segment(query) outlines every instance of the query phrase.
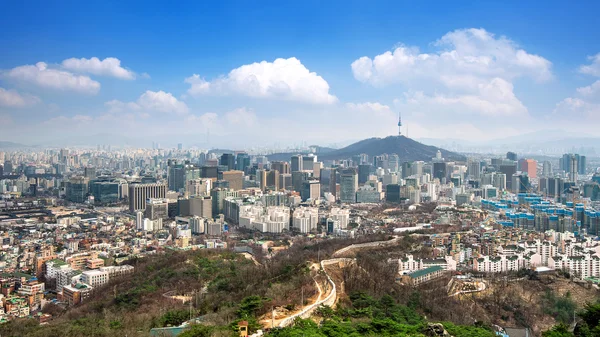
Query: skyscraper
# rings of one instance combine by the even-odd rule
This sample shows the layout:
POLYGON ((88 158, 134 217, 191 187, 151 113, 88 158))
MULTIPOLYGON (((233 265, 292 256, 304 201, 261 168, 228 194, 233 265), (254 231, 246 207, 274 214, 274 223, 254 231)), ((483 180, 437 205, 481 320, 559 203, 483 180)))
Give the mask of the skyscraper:
POLYGON ((542 175, 545 177, 550 177, 552 174, 552 166, 550 161, 544 161, 543 164, 543 168, 542 175))
POLYGON ((284 161, 275 161, 271 162, 271 168, 272 170, 276 170, 281 174, 287 174, 291 173, 289 163, 284 161))
POLYGON ((235 170, 246 172, 246 168, 250 167, 250 157, 247 153, 243 152, 241 152, 237 154, 236 159, 236 165, 235 170))
POLYGON ((369 164, 360 164, 358 167, 358 182, 359 184, 363 184, 368 181, 372 166, 369 164))
POLYGON ((526 172, 530 178, 536 178, 537 176, 537 161, 536 161, 532 159, 525 159, 521 162, 521 166, 520 169, 522 172, 526 172))
POLYGON ((400 160, 398 155, 394 153, 395 154, 390 155, 388 159, 388 166, 391 172, 398 172, 399 170, 400 160))
POLYGON ((150 198, 166 198, 167 187, 165 184, 159 183, 154 183, 152 184, 133 184, 129 185, 129 208, 130 212, 134 213, 135 211, 142 210, 146 209, 146 200, 150 198))
POLYGON ((302 165, 303 161, 302 155, 295 155, 291 157, 291 171, 293 172, 302 171, 303 167, 302 165))
POLYGON ((517 161, 517 154, 513 152, 507 152, 506 157, 506 159, 513 161, 517 161))
POLYGON ((312 201, 316 200, 320 198, 320 184, 318 180, 313 178, 303 182, 302 184, 301 195, 302 201, 312 200, 312 201))
POLYGON ((310 155, 302 156, 302 170, 313 170, 314 168, 314 163, 317 162, 317 156, 312 154, 308 154, 310 155))
POLYGON ((232 170, 235 169, 235 157, 233 154, 227 153, 225 153, 221 155, 220 160, 220 165, 225 166, 226 166, 228 170, 232 170))
POLYGON ((88 194, 89 186, 89 180, 84 177, 73 177, 67 182, 66 187, 66 200, 77 203, 84 203, 88 194))
POLYGON ((358 189, 358 175, 355 169, 344 169, 340 174, 340 194, 339 198, 341 202, 346 203, 356 203, 356 193, 358 189))
POLYGON ((506 188, 509 190, 513 190, 512 183, 512 178, 513 174, 515 174, 517 170, 517 166, 516 162, 511 162, 513 163, 504 163, 500 165, 499 171, 504 174, 507 179, 506 180, 506 188))

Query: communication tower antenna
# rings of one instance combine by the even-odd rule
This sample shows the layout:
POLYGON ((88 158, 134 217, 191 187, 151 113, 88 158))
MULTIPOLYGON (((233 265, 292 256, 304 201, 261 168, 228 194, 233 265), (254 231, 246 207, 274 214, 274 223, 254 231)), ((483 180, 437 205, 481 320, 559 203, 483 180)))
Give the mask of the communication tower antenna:
POLYGON ((398 134, 399 136, 403 135, 401 133, 401 125, 402 127, 401 118, 401 112, 399 112, 398 127, 398 134))

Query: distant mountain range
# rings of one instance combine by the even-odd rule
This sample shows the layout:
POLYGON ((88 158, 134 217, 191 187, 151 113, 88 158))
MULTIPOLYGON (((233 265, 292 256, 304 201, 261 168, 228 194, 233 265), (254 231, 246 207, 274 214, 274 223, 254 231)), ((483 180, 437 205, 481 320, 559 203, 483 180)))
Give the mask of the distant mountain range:
POLYGON ((0 141, 0 149, 11 149, 26 148, 30 147, 30 146, 18 143, 16 143, 8 141, 0 141))
MULTIPOLYGON (((384 138, 371 138, 360 141, 340 149, 328 149, 318 154, 318 160, 337 160, 350 158, 355 155, 366 154, 372 157, 386 153, 391 154, 395 153, 399 156, 401 161, 429 161, 436 156, 438 150, 441 151, 443 157, 448 160, 461 161, 465 161, 466 157, 460 154, 452 152, 433 146, 426 145, 404 136, 391 136, 384 138)), ((291 156, 299 153, 278 153, 267 156, 271 160, 289 160, 291 156)))

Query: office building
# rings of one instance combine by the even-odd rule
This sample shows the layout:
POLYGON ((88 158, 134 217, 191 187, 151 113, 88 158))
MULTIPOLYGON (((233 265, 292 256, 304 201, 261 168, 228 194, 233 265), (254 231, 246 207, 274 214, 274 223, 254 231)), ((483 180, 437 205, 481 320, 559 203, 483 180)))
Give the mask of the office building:
POLYGON ((213 219, 213 201, 211 196, 194 196, 187 199, 178 199, 179 216, 197 216, 202 218, 213 219))
POLYGON ((91 193, 94 197, 94 202, 97 204, 104 204, 115 203, 119 201, 121 192, 120 191, 120 183, 115 181, 92 181, 90 184, 91 193))
POLYGON ((302 155, 295 155, 291 157, 291 172, 303 171, 303 160, 302 155))
POLYGON ((84 177, 90 180, 94 180, 96 177, 96 169, 93 167, 85 167, 84 170, 84 177))
POLYGON ((358 175, 355 169, 344 169, 340 174, 340 193, 339 200, 344 203, 356 203, 356 193, 358 189, 358 175))
POLYGON ((247 153, 243 152, 237 154, 236 158, 236 162, 235 169, 239 171, 246 172, 246 171, 250 166, 250 161, 251 163, 250 157, 247 153))
POLYGON ((552 171, 552 166, 550 161, 544 161, 543 163, 542 176, 544 177, 548 177, 552 176, 553 172, 552 171))
POLYGON ((388 167, 391 172, 398 172, 400 167, 400 159, 398 155, 396 154, 391 154, 388 159, 388 167))
POLYGON ((511 190, 513 189, 512 184, 512 179, 508 179, 511 178, 517 171, 517 166, 516 162, 506 162, 508 163, 504 163, 499 166, 499 172, 503 174, 507 177, 506 184, 506 189, 511 190))
POLYGON ((291 180, 292 178, 292 185, 293 189, 297 192, 300 192, 302 188, 302 184, 303 182, 308 180, 312 175, 312 171, 292 171, 291 180))
POLYGON ((133 213, 139 210, 145 210, 146 206, 146 200, 156 198, 165 198, 167 190, 167 185, 160 183, 155 183, 151 184, 133 184, 129 185, 129 210, 133 213))
POLYGON ((400 185, 398 184, 388 184, 386 187, 386 201, 388 202, 395 203, 399 203, 401 199, 400 190, 400 185))
POLYGON ((468 175, 471 179, 478 180, 480 179, 481 167, 481 163, 477 160, 470 160, 468 163, 468 175))
POLYGON ((314 178, 313 178, 303 182, 302 181, 301 196, 303 202, 309 200, 313 201, 313 202, 319 199, 320 197, 320 183, 318 179, 314 178))
POLYGON ((161 219, 168 219, 168 203, 167 199, 161 198, 149 198, 146 202, 146 206, 144 214, 145 218, 152 220, 161 219))
POLYGON ((532 159, 524 159, 521 163, 520 171, 527 173, 530 179, 531 178, 536 178, 537 176, 537 161, 536 161, 532 159))
POLYGON ((66 187, 66 199, 71 202, 80 203, 85 202, 88 194, 89 188, 89 180, 84 177, 73 177, 67 182, 66 187))
POLYGON ((281 174, 290 174, 291 172, 289 163, 284 161, 275 161, 271 162, 271 170, 275 170, 277 171, 281 174))
POLYGON ((358 183, 362 185, 362 184, 366 183, 369 179, 369 175, 371 174, 372 169, 372 165, 368 164, 362 164, 358 165, 358 183))
POLYGON ((242 171, 235 170, 231 170, 222 173, 222 180, 228 181, 229 183, 229 188, 230 188, 237 191, 243 189, 244 172, 242 171))
POLYGON ((513 161, 517 161, 518 159, 517 154, 513 152, 507 152, 506 157, 506 159, 513 161))
POLYGON ((433 178, 435 179, 439 179, 441 183, 445 180, 448 174, 447 170, 448 172, 447 163, 442 161, 438 161, 433 163, 433 178))
POLYGON ((229 153, 225 153, 221 155, 219 163, 222 166, 227 167, 227 170, 231 170, 235 169, 235 158, 234 154, 229 153))
POLYGON ((317 156, 312 154, 310 154, 302 156, 302 170, 311 170, 311 172, 314 168, 314 163, 317 162, 317 156))
POLYGON ((212 185, 213 181, 211 179, 201 178, 196 179, 187 180, 186 195, 189 196, 205 196, 210 194, 210 190, 212 189, 212 185))

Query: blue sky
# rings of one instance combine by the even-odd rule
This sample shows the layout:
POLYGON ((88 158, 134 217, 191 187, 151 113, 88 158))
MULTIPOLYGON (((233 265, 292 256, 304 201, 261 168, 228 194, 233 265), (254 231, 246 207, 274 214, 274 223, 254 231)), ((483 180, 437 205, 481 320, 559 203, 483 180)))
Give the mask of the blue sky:
POLYGON ((235 1, 174 3, 64 1, 52 3, 29 1, 5 4, 0 15, 2 56, 0 60, 0 139, 31 143, 103 133, 119 133, 146 140, 152 138, 201 143, 208 128, 215 139, 232 146, 340 142, 372 136, 384 136, 396 132, 394 121, 401 110, 411 136, 435 138, 490 139, 560 127, 592 133, 598 125, 600 97, 600 59, 588 59, 600 53, 600 32, 597 24, 598 2, 459 2, 401 3, 397 2, 331 1, 265 2, 235 1))

